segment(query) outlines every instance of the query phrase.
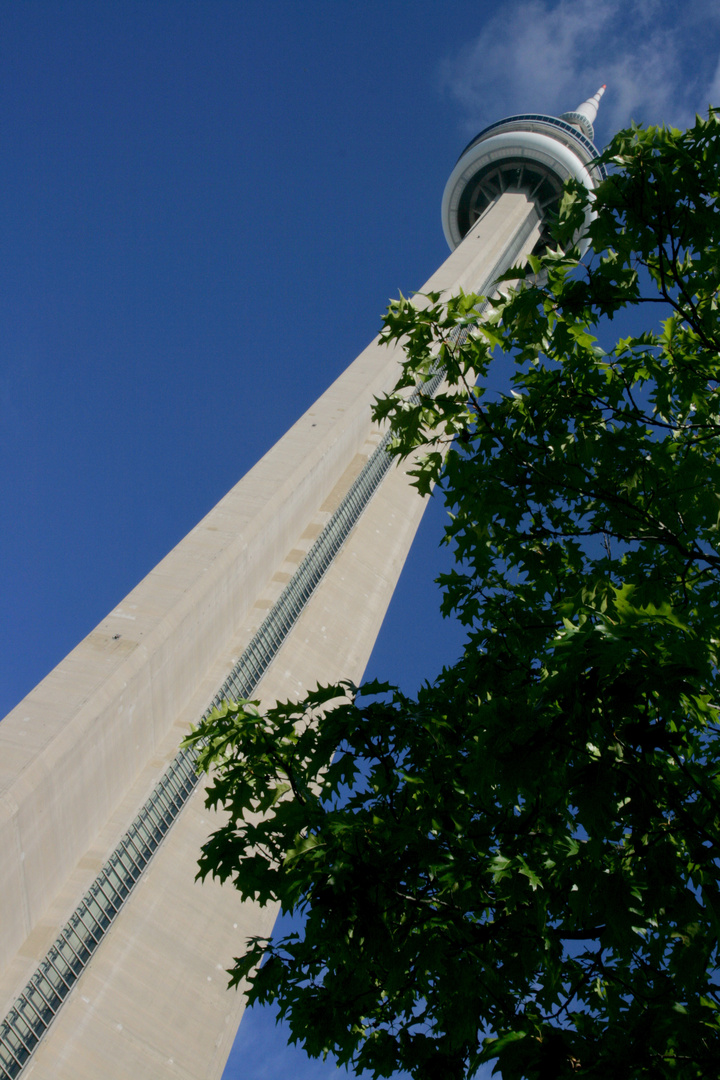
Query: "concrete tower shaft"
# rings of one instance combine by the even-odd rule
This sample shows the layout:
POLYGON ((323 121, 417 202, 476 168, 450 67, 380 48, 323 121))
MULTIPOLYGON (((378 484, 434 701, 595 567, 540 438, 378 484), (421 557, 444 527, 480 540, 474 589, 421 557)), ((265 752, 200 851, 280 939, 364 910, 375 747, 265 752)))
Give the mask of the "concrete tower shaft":
MULTIPOLYGON (((193 880, 200 848, 213 826, 188 754, 176 748, 186 729, 220 696, 250 696, 264 703, 300 695, 319 681, 360 680, 424 508, 405 471, 390 464, 382 432, 370 420, 371 401, 394 387, 402 353, 374 340, 272 449, 107 617, 0 724, 0 1080, 32 1075, 33 1080, 207 1080, 220 1077, 244 1006, 241 995, 227 992, 224 971, 249 936, 269 933, 275 912, 239 902, 232 887, 193 880)), ((471 199, 469 228, 421 291, 491 291, 498 276, 535 248, 542 238, 544 199, 521 178, 514 186, 487 181, 492 196, 483 207, 471 199)), ((553 162, 579 160, 592 185, 592 165, 572 149, 570 124, 537 117, 545 127, 518 129, 551 145, 523 159, 529 169, 543 152, 553 162), (563 139, 545 132, 560 123, 563 139)), ((475 140, 461 158, 469 166, 466 187, 477 188, 476 168, 493 137, 518 139, 513 117, 502 131, 475 140)))

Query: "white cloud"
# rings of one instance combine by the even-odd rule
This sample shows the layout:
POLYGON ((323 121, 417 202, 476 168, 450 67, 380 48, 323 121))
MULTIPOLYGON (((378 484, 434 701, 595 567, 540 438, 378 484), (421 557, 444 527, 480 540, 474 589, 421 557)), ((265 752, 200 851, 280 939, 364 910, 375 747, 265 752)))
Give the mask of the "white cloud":
POLYGON ((720 9, 714 1, 698 0, 679 9, 668 0, 511 0, 489 18, 479 36, 442 64, 441 84, 463 106, 468 132, 513 112, 542 111, 557 114, 575 107, 605 82, 608 86, 596 128, 600 144, 614 131, 634 120, 646 123, 664 123, 685 126, 712 101, 720 105, 720 9))

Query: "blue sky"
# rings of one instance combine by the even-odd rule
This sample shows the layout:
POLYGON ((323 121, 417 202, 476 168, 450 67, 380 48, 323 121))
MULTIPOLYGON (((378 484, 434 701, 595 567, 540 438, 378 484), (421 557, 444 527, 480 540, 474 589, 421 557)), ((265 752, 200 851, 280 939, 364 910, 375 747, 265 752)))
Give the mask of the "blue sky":
MULTIPOLYGON (((444 183, 463 145, 484 125, 516 111, 565 111, 608 83, 597 127, 598 145, 629 119, 684 125, 720 96, 720 10, 716 3, 595 0, 507 0, 501 5, 465 0, 306 0, 22 1, 0 1, 0 394, 3 524, 0 533, 0 716, 18 702, 224 494, 370 340, 390 296, 418 288, 447 253, 438 215, 444 183)), ((431 509, 369 668, 411 686, 458 652, 459 634, 438 620, 432 579, 439 570, 440 507, 431 509)), ((289 1059, 268 1017, 252 1013, 244 1025, 225 1077, 262 1078, 289 1068, 298 1078, 333 1075, 331 1063, 307 1065, 299 1051, 289 1059)))

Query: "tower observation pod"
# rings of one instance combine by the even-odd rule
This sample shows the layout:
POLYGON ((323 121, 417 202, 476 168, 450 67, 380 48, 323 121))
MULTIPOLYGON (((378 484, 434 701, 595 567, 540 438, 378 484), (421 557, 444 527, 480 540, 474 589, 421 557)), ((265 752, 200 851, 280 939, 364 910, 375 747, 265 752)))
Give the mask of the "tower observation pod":
POLYGON ((593 142, 594 132, 593 125, 605 85, 574 111, 564 113, 558 118, 541 114, 524 114, 512 116, 491 125, 479 133, 463 151, 447 182, 442 201, 442 225, 449 247, 454 250, 484 215, 500 202, 521 204, 524 197, 528 216, 536 215, 540 228, 536 249, 546 246, 548 214, 557 204, 565 181, 573 177, 590 190, 605 176, 604 168, 595 164, 598 152, 593 142))
MULTIPOLYGON (((270 934, 276 911, 240 899, 230 884, 195 880, 199 850, 217 823, 204 805, 204 786, 191 751, 177 749, 189 726, 224 699, 298 700, 313 686, 348 679, 359 684, 426 503, 409 482, 413 461, 397 467, 385 449, 390 435, 371 422, 372 401, 393 389, 401 371, 402 349, 375 339, 215 507, 0 724, 0 1080, 178 1080, 220 1080, 244 1006, 243 994, 228 991, 225 971, 250 937, 270 934)), ((464 150, 448 181, 442 205, 443 226, 452 252, 418 292, 491 292, 499 275, 546 243, 547 217, 571 175, 592 189, 603 176, 591 139, 601 92, 560 118, 533 114, 510 117, 485 129, 464 150)))

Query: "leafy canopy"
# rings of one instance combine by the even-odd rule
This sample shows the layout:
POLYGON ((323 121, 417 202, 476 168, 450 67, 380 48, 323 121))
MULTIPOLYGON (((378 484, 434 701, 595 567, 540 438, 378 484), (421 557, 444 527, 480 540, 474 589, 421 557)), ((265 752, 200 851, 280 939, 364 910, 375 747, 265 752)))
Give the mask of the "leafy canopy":
POLYGON ((720 483, 720 324, 718 319, 720 126, 713 112, 688 131, 634 128, 619 134, 601 157, 613 171, 596 193, 590 255, 581 263, 573 241, 588 198, 582 187, 568 185, 559 210, 556 248, 510 276, 523 286, 496 300, 478 325, 478 296, 394 302, 386 318, 386 340, 405 339, 406 359, 397 391, 377 404, 376 417, 392 423, 398 456, 424 451, 414 477, 421 492, 436 485, 451 513, 446 539, 456 553, 456 568, 444 578, 444 606, 468 627, 465 655, 413 698, 385 685, 327 687, 261 716, 250 703, 226 704, 188 740, 209 740, 199 759, 212 774, 207 801, 228 814, 203 851, 199 872, 230 879, 241 894, 306 914, 304 929, 272 943, 254 939, 232 970, 232 983, 249 980, 249 1001, 276 1001, 304 1048, 383 1077, 403 1068, 418 1079, 472 1076, 483 1062, 494 1061, 504 1078, 706 1078, 720 1072, 720 981, 718 974, 720 811, 718 716, 718 635, 720 483), (410 404, 406 395, 439 361, 447 371, 448 389, 410 404), (597 343, 621 309, 643 327, 606 349, 597 343))

